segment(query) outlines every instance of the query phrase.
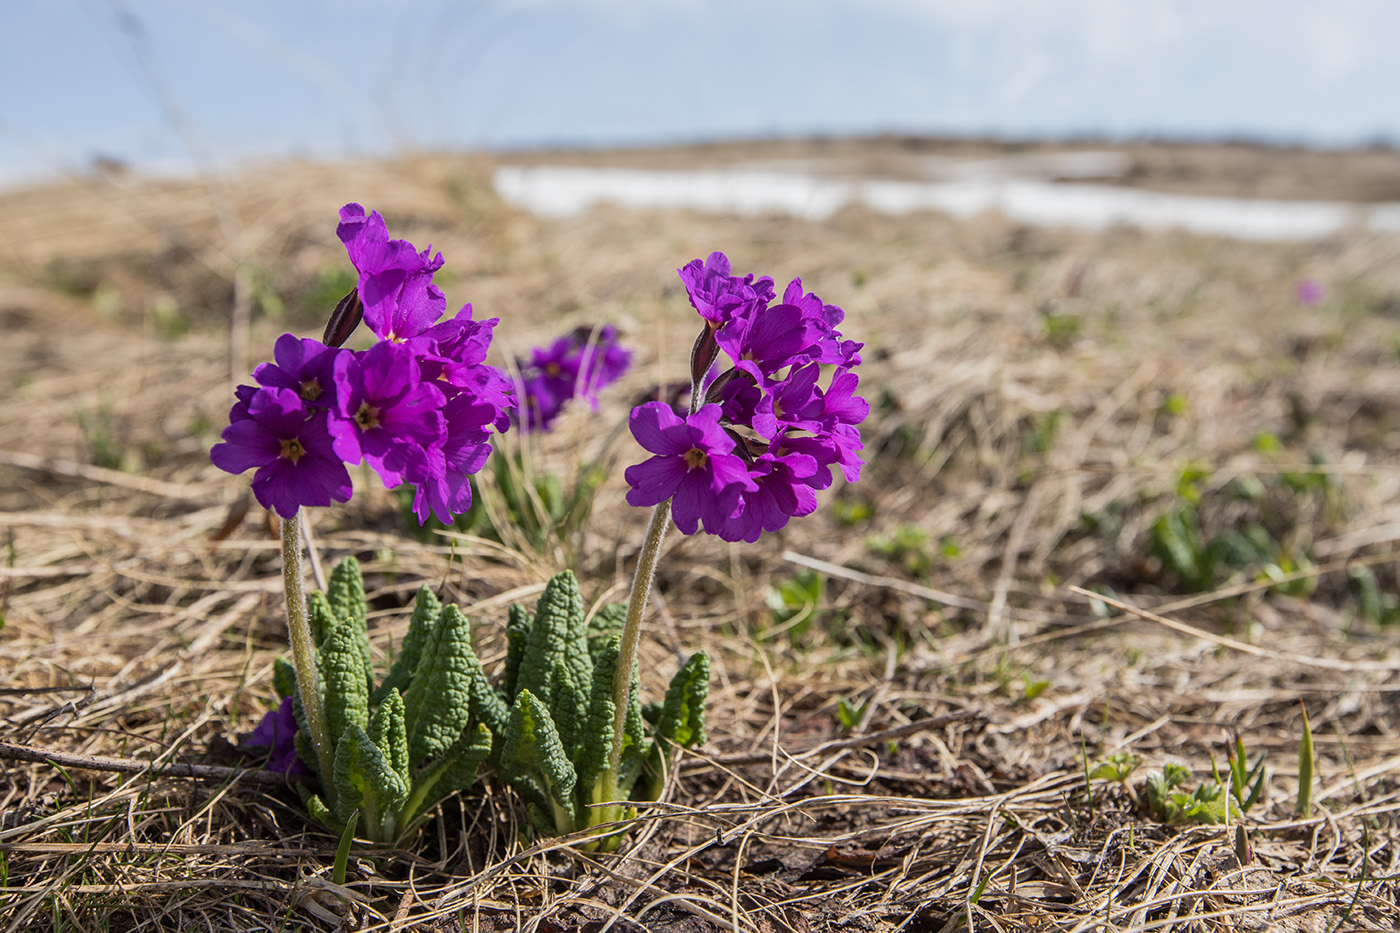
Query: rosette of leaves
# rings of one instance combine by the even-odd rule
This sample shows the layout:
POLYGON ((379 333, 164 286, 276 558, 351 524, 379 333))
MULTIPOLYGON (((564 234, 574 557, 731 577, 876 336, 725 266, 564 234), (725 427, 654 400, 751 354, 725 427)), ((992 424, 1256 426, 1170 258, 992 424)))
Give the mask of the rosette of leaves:
MULTIPOLYGON (((624 817, 626 807, 602 807, 615 713, 613 697, 624 608, 609 605, 587 622, 576 578, 567 570, 550 579, 532 614, 518 604, 511 607, 507 632, 507 656, 500 691, 481 698, 482 718, 497 737, 491 755, 501 777, 520 794, 537 829, 554 836, 571 833, 624 817)), ((662 703, 642 709, 637 678, 632 682, 617 782, 618 793, 629 802, 659 798, 672 746, 692 747, 705 742, 704 708, 709 682, 709 657, 700 651, 684 663, 673 678, 662 703)), ((621 837, 610 836, 595 843, 602 847, 616 846, 621 837)))
MULTIPOLYGON (((332 775, 319 774, 321 793, 306 793, 310 815, 338 832, 359 812, 364 834, 377 842, 396 843, 411 835, 435 802, 470 784, 492 748, 492 734, 475 714, 480 705, 475 700, 492 692, 471 644, 469 622, 455 606, 442 607, 427 586, 420 589, 406 638, 388 674, 376 688, 367 635, 365 594, 358 561, 348 556, 332 572, 326 593, 311 592, 308 606, 328 732, 334 745, 332 775)), ((279 658, 273 684, 282 696, 291 696, 300 728, 296 737, 299 758, 315 771, 317 758, 308 741, 304 710, 291 663, 279 658)))

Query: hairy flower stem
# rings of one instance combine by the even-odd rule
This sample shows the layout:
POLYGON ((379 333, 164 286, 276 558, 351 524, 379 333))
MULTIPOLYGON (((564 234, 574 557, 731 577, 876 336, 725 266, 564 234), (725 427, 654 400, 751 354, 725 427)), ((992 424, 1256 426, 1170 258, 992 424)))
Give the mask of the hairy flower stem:
POLYGON ((333 798, 334 792, 332 781, 333 769, 332 746, 326 727, 316 664, 315 652, 302 584, 300 512, 291 518, 281 520, 284 585, 287 609, 289 636, 298 687, 325 792, 333 798))
POLYGON ((622 791, 618 786, 618 776, 633 675, 635 670, 642 623, 663 542, 671 517, 671 501, 667 500, 654 507, 635 572, 628 605, 613 687, 615 710, 612 739, 601 799, 605 801, 621 800, 622 791))

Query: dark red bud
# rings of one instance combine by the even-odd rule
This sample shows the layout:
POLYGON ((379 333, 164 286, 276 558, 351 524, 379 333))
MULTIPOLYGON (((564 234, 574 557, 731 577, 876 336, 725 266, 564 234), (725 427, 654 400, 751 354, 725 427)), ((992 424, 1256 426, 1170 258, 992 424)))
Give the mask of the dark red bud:
POLYGON ((355 330, 363 316, 363 305, 356 288, 355 287, 338 303, 329 320, 324 333, 322 343, 331 347, 341 347, 355 330))

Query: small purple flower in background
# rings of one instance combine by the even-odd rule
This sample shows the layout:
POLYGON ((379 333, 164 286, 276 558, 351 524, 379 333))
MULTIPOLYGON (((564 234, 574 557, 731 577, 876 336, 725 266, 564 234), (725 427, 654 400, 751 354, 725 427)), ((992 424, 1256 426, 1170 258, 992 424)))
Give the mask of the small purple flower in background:
POLYGON ((528 361, 517 360, 521 380, 517 386, 520 405, 516 412, 517 417, 523 417, 526 430, 549 431, 564 405, 573 398, 582 398, 596 410, 599 391, 622 376, 630 366, 631 352, 619 346, 616 328, 609 325, 598 329, 580 328, 556 340, 547 348, 534 348, 528 361))
POLYGON ((848 482, 857 481, 863 465, 858 425, 869 414, 869 403, 855 394, 862 344, 844 339, 838 329, 845 312, 804 291, 800 279, 792 280, 778 302, 771 277, 732 276, 727 256, 716 251, 704 261, 694 260, 678 270, 691 302, 705 322, 691 355, 695 413, 684 420, 662 402, 651 402, 634 409, 630 428, 642 447, 658 455, 626 471, 630 505, 655 505, 671 497, 675 525, 688 535, 703 521, 705 531, 730 541, 752 540, 816 509, 815 491, 832 485, 831 467, 839 467, 848 482), (730 368, 715 365, 721 351, 730 359, 730 368), (824 388, 821 384, 823 365, 833 371, 824 388), (729 440, 729 447, 717 440, 717 431, 729 440), (718 468, 710 466, 721 456, 727 457, 718 468))
POLYGON ((450 319, 439 323, 447 302, 431 278, 444 262, 428 248, 420 253, 407 241, 389 239, 383 218, 353 203, 342 208, 338 232, 358 273, 356 290, 346 297, 327 328, 328 345, 286 333, 276 342, 275 361, 253 371, 257 386, 238 386, 228 428, 210 454, 215 465, 233 474, 256 468, 252 488, 260 503, 288 519, 301 507, 348 501, 353 491, 345 464, 367 462, 391 488, 407 481, 418 486, 414 509, 422 521, 430 510, 445 522, 470 508, 469 475, 479 470, 490 452, 489 432, 507 430, 515 403, 511 382, 485 360, 496 320, 474 321, 469 304, 450 319), (362 352, 341 347, 361 317, 381 340, 362 352))
POLYGON ((299 776, 308 776, 312 773, 296 753, 294 739, 299 727, 294 714, 292 697, 282 699, 278 708, 265 714, 260 723, 242 744, 245 749, 269 749, 269 757, 264 770, 281 772, 299 776))
POLYGON ((1325 290, 1319 282, 1310 278, 1306 278, 1298 282, 1295 291, 1298 302, 1306 307, 1314 307, 1320 305, 1325 297, 1325 290))

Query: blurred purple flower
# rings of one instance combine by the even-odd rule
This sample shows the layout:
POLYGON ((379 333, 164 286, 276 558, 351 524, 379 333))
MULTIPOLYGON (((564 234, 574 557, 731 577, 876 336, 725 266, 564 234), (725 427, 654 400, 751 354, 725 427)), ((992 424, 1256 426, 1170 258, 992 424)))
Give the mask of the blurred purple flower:
POLYGON ((264 770, 281 772, 299 776, 309 776, 311 772, 297 755, 294 739, 299 727, 293 709, 293 698, 287 697, 282 700, 278 708, 265 714, 260 723, 241 745, 247 749, 269 749, 269 757, 264 770))
POLYGON ((1325 289, 1317 280, 1309 278, 1305 278, 1298 282, 1295 291, 1298 302, 1306 307, 1314 307, 1320 305, 1325 297, 1325 289))
POLYGON ((517 417, 523 417, 526 430, 548 431, 565 404, 573 398, 582 398, 596 410, 600 391, 623 375, 630 366, 631 352, 619 346, 616 328, 609 325, 597 329, 579 328, 556 340, 547 348, 533 348, 528 362, 517 361, 520 374, 518 393, 520 401, 517 417))

